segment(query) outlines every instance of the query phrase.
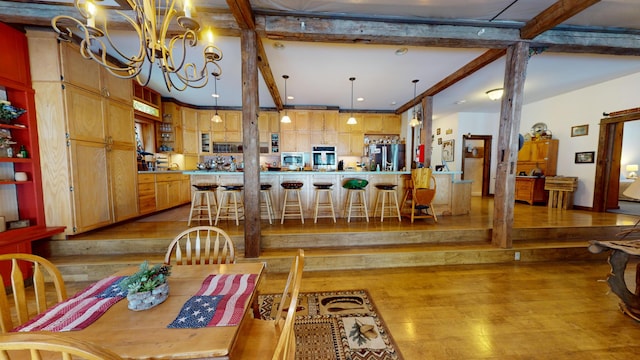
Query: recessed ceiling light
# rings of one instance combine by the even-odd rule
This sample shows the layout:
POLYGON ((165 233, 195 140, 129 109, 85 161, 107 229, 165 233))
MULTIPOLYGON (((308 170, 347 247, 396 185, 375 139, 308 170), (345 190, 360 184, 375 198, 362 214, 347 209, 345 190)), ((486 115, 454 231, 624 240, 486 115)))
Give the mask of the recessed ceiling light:
POLYGON ((395 101, 391 101, 390 105, 395 105, 398 103, 395 101))
POLYGON ((358 97, 356 100, 359 102, 363 102, 365 99, 362 97, 358 97))
POLYGON ((275 42, 273 45, 274 48, 280 50, 285 48, 284 44, 283 44, 279 42, 275 42))
POLYGON ((455 101, 455 104, 458 105, 466 103, 466 100, 462 99, 462 100, 455 101))
POLYGON ((210 95, 215 98, 219 98, 220 96, 221 95, 217 94, 213 93, 215 94, 210 95))
POLYGON ((396 55, 401 56, 407 53, 408 52, 408 48, 400 48, 395 51, 395 53, 396 55))
POLYGON ((290 95, 288 95, 287 98, 289 100, 294 100, 294 97, 290 95))

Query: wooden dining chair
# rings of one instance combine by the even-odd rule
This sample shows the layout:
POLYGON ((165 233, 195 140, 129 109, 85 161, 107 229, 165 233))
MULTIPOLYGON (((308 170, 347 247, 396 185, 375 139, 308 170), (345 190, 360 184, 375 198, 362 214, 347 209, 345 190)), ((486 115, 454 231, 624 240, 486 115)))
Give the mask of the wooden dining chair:
POLYGON ((234 346, 231 353, 233 359, 250 359, 293 360, 295 356, 295 340, 294 325, 304 264, 304 250, 299 249, 293 261, 277 312, 274 320, 246 319, 243 323, 239 333, 241 335, 234 346))
POLYGON ((118 360, 122 359, 118 354, 94 344, 77 340, 67 336, 63 336, 53 333, 10 333, 0 335, 0 359, 4 360, 17 359, 28 359, 37 360, 58 358, 62 360, 75 359, 79 358, 89 360, 118 360))
POLYGON ((175 260, 175 265, 227 264, 235 263, 235 247, 228 234, 223 230, 214 226, 196 226, 188 229, 177 235, 169 245, 164 260, 165 264, 171 265, 171 259, 175 260))
MULTIPOLYGON (((0 309, 2 333, 8 332, 15 327, 27 322, 32 317, 45 311, 49 306, 67 299, 66 288, 61 274, 55 265, 46 259, 36 255, 22 253, 0 254, 0 266, 7 266, 11 269, 10 278, 12 295, 12 302, 5 291, 0 291, 0 309), (33 306, 35 301, 35 312, 29 308, 33 306), (15 319, 12 315, 12 309, 15 309, 15 319), (55 302, 52 296, 55 292, 55 302)), ((5 280, 0 274, 0 283, 5 284, 5 280)))
POLYGON ((412 184, 413 182, 411 205, 411 223, 413 223, 415 218, 433 218, 437 224, 437 216, 433 204, 436 193, 436 181, 430 168, 419 168, 412 170, 412 184))

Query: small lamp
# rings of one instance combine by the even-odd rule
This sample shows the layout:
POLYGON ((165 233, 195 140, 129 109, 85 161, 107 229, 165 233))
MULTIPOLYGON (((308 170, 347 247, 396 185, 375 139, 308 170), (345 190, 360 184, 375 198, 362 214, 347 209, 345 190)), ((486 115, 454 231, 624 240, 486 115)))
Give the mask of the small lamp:
POLYGON ((281 119, 281 123, 291 123, 291 120, 289 116, 288 115, 286 107, 287 105, 287 79, 290 77, 287 75, 283 75, 282 77, 284 78, 285 86, 285 100, 284 109, 285 113, 283 117, 281 119))
POLYGON ((347 123, 349 125, 353 125, 357 124, 357 120, 356 119, 353 115, 353 84, 356 79, 355 77, 350 77, 349 79, 351 82, 351 116, 348 118, 347 123))
POLYGON ((222 122, 222 118, 221 117, 218 113, 218 101, 219 95, 217 91, 217 76, 214 75, 214 94, 212 94, 215 100, 215 113, 211 119, 212 122, 216 123, 220 123, 222 122))
POLYGON ((504 90, 503 88, 495 88, 497 89, 492 89, 486 92, 487 96, 493 101, 497 101, 498 100, 503 96, 504 90))
POLYGON ((629 172, 626 178, 633 179, 637 178, 637 173, 636 173, 639 169, 639 168, 638 164, 629 164, 631 165, 626 165, 626 171, 629 172))
POLYGON ((640 181, 635 181, 628 187, 623 193, 623 195, 631 198, 640 200, 640 181))
MULTIPOLYGON (((417 105, 415 105, 413 111, 413 116, 409 123, 410 127, 414 127, 420 124, 420 122, 418 118, 417 109, 417 105)), ((416 91, 418 79, 417 79, 412 80, 412 81, 414 85, 414 101, 416 97, 416 91)))

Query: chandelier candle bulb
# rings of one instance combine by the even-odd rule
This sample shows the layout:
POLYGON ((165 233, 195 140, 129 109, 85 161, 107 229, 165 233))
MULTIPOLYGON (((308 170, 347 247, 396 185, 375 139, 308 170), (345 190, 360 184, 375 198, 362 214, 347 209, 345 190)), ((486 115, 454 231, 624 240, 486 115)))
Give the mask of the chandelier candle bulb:
POLYGON ((191 5, 189 0, 185 0, 184 3, 184 9, 185 17, 191 17, 191 5))

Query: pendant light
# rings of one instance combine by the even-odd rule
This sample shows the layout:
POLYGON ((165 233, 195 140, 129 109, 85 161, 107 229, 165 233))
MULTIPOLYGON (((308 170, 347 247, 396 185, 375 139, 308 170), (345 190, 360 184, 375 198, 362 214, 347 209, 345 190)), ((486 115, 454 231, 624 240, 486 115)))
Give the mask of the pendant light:
POLYGON ((215 113, 211 119, 212 122, 216 123, 220 123, 222 122, 222 118, 221 117, 218 113, 218 101, 219 95, 217 91, 217 76, 214 75, 214 94, 211 95, 215 98, 215 113))
POLYGON ((349 79, 351 82, 351 115, 347 122, 348 125, 353 125, 357 124, 357 121, 353 115, 353 85, 354 87, 353 82, 354 82, 356 78, 354 77, 350 77, 349 79))
MULTIPOLYGON (((410 120, 409 125, 412 127, 414 127, 420 124, 417 114, 417 105, 415 105, 414 108, 413 114, 413 118, 410 120)), ((412 81, 414 85, 414 101, 416 98, 416 92, 418 79, 417 79, 412 80, 412 81)))
POLYGON ((286 105, 287 107, 287 79, 290 77, 287 75, 283 75, 282 77, 284 78, 285 82, 285 100, 284 109, 285 113, 281 120, 282 123, 291 123, 291 120, 288 115, 287 112, 286 105))

